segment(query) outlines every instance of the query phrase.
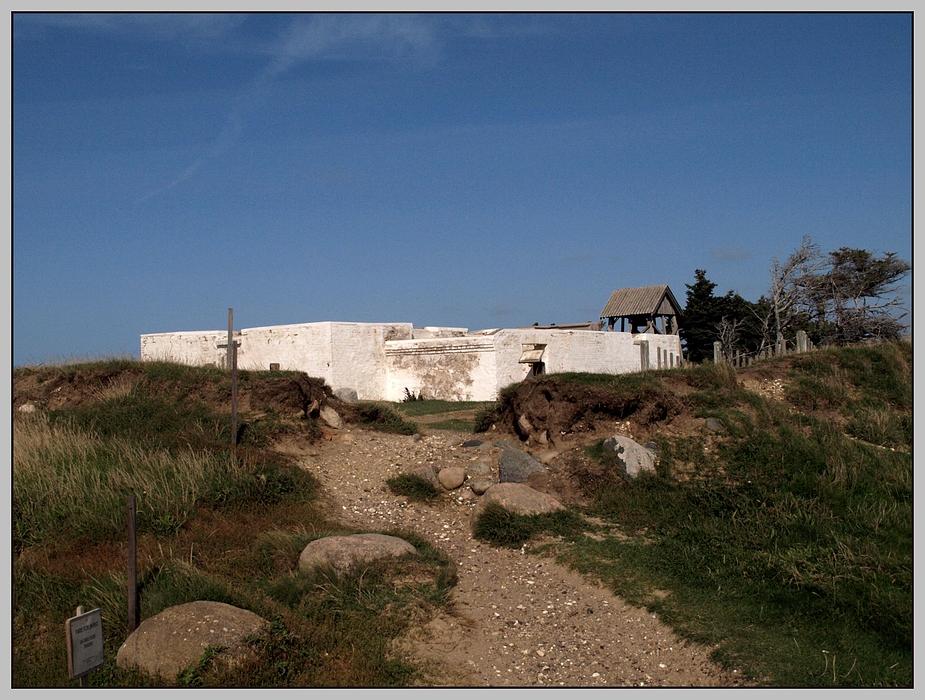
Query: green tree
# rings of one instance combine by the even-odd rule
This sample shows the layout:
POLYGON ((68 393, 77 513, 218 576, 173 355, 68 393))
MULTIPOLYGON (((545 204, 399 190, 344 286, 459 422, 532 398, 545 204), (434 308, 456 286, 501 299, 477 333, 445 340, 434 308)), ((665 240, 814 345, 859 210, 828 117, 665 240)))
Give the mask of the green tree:
POLYGON ((713 359, 713 343, 721 341, 723 353, 730 357, 737 351, 753 352, 762 337, 761 320, 756 312, 756 305, 746 300, 733 290, 720 297, 714 295, 716 284, 707 279, 705 270, 697 269, 695 273, 695 283, 687 286, 686 305, 679 334, 685 345, 688 361, 701 362, 713 359))
POLYGON ((894 296, 898 282, 912 269, 910 264, 890 252, 879 256, 863 249, 843 247, 824 256, 807 235, 799 248, 782 264, 775 258, 771 270, 771 285, 767 299, 768 313, 766 324, 767 342, 772 342, 780 352, 786 340, 792 340, 797 330, 805 330, 816 345, 843 345, 870 339, 896 340, 907 326, 901 320, 906 316, 898 297, 894 296))
POLYGON ((717 339, 715 326, 722 319, 722 314, 717 314, 717 301, 713 294, 716 284, 707 279, 705 270, 696 269, 694 284, 686 285, 686 304, 683 315, 683 324, 679 330, 679 335, 685 345, 688 361, 697 363, 713 357, 713 342, 717 339))
POLYGON ((829 253, 827 260, 829 268, 820 278, 811 303, 817 314, 818 326, 816 330, 817 342, 832 344, 848 344, 870 339, 896 340, 907 326, 901 322, 907 314, 902 310, 899 298, 894 296, 898 283, 911 269, 911 265, 890 252, 878 257, 867 250, 843 247, 829 253))

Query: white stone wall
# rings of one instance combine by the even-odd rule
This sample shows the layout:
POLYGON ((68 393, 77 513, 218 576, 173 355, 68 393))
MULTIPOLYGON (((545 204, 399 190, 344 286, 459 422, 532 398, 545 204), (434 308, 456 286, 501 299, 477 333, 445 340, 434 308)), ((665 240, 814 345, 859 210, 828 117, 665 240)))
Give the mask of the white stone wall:
MULTIPOLYGON (((648 369, 677 367, 680 360, 680 339, 678 335, 638 334, 602 331, 535 329, 493 329, 459 336, 460 329, 428 328, 429 338, 412 339, 412 323, 370 323, 320 322, 244 329, 234 336, 241 344, 238 351, 238 365, 240 369, 265 370, 278 363, 280 369, 302 371, 325 380, 332 389, 353 388, 361 400, 402 401, 406 390, 432 398, 465 401, 493 401, 501 389, 526 378, 531 365, 519 362, 527 344, 545 344, 542 360, 548 373, 573 371, 618 374, 640 371, 644 366, 642 354, 647 353, 648 369)), ((227 331, 199 331, 142 335, 141 340, 141 360, 169 360, 194 365, 225 366, 226 350, 216 346, 227 341, 227 331)))
MULTIPOLYGON (((279 369, 302 371, 310 376, 324 379, 332 388, 349 387, 355 389, 361 400, 381 400, 386 393, 385 340, 411 338, 412 323, 370 323, 316 322, 312 323, 242 329, 233 338, 241 343, 238 349, 238 368, 253 370, 268 370, 272 364, 279 364, 279 369)), ((150 334, 141 336, 141 360, 164 359, 192 365, 208 365, 225 366, 226 351, 215 346, 227 341, 227 331, 217 331, 150 334)))
POLYGON ((328 381, 332 373, 331 324, 327 322, 320 322, 242 329, 240 335, 241 345, 238 351, 238 365, 240 369, 259 370, 268 370, 272 364, 279 364, 279 369, 301 371, 305 372, 310 376, 322 378, 328 381))
POLYGON ((343 387, 355 389, 360 400, 388 400, 388 387, 386 353, 386 343, 405 341, 411 338, 412 323, 377 324, 369 323, 339 323, 331 323, 332 372, 328 381, 333 390, 343 387))
POLYGON ((140 339, 140 357, 142 361, 170 361, 190 365, 214 365, 218 367, 225 367, 226 359, 226 350, 217 348, 217 344, 227 342, 227 330, 225 331, 209 331, 177 332, 142 335, 140 339))
POLYGON ((427 398, 462 401, 493 400, 496 391, 495 378, 497 373, 495 344, 491 337, 465 336, 389 342, 385 344, 387 379, 386 400, 400 401, 405 397, 405 388, 416 395, 422 393, 427 398))
POLYGON ((679 336, 643 336, 617 332, 510 329, 498 331, 498 389, 523 380, 529 371, 529 365, 523 364, 517 365, 526 344, 546 344, 543 359, 546 373, 581 372, 619 374, 641 371, 640 348, 633 342, 642 337, 646 338, 657 337, 659 341, 650 343, 650 354, 655 357, 653 348, 658 343, 679 351, 679 336))

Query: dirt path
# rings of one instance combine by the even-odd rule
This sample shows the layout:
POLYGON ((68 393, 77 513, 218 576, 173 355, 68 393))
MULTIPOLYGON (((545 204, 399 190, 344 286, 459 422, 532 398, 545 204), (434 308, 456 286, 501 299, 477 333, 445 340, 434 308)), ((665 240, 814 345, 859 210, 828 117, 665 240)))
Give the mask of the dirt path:
POLYGON ((591 687, 600 686, 722 687, 746 685, 739 674, 725 672, 710 661, 708 648, 683 642, 648 611, 630 606, 601 587, 531 551, 494 548, 471 538, 470 513, 478 498, 467 486, 446 494, 435 504, 422 505, 392 494, 386 485, 387 478, 424 465, 467 466, 485 455, 477 448, 461 448, 468 435, 428 430, 425 436, 399 436, 351 429, 308 449, 292 448, 307 469, 321 480, 342 521, 354 527, 371 530, 410 529, 447 553, 458 566, 458 581, 451 610, 412 632, 400 643, 427 671, 426 686, 435 687, 591 687))

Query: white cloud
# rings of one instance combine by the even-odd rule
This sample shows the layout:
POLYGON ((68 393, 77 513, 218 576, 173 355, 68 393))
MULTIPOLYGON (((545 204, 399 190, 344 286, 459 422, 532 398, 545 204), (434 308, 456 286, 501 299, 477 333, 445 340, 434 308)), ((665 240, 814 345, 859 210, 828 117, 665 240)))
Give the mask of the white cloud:
POLYGON ((409 14, 387 15, 364 15, 321 14, 317 15, 298 15, 287 28, 273 52, 275 56, 268 70, 269 75, 276 76, 300 64, 317 59, 357 60, 389 60, 399 58, 408 58, 431 63, 439 51, 434 20, 426 15, 409 14))

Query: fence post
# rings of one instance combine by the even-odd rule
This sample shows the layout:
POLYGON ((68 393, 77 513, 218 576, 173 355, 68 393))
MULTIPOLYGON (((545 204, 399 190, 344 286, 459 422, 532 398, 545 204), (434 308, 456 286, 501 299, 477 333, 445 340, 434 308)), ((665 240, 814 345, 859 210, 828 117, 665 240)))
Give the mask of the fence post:
POLYGON ((133 493, 128 496, 127 512, 128 518, 128 630, 129 634, 137 629, 139 621, 137 578, 137 556, 136 533, 136 497, 133 493))
POLYGON ((642 371, 647 371, 649 368, 649 341, 639 341, 640 353, 640 362, 642 371))

